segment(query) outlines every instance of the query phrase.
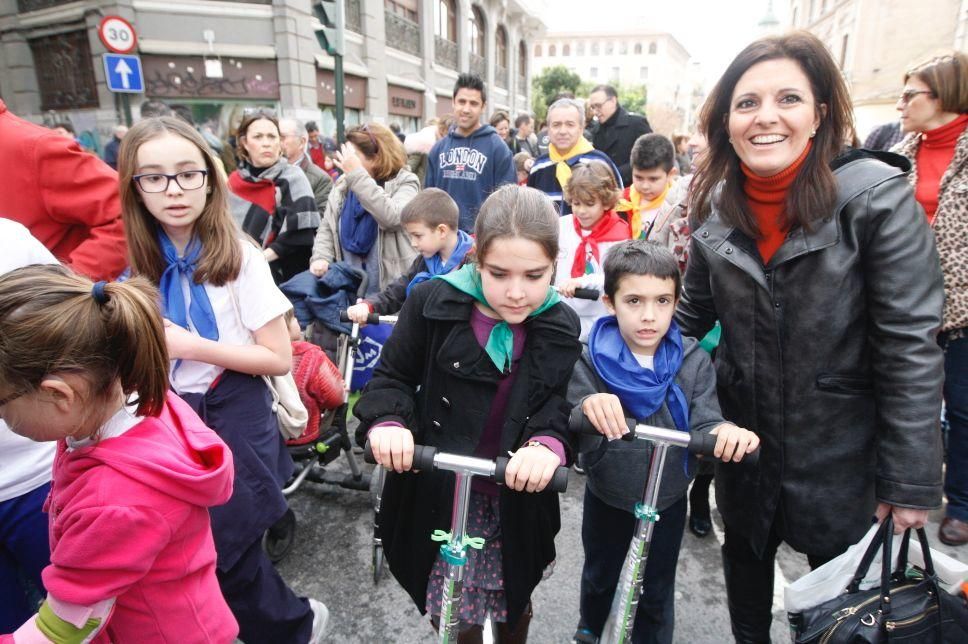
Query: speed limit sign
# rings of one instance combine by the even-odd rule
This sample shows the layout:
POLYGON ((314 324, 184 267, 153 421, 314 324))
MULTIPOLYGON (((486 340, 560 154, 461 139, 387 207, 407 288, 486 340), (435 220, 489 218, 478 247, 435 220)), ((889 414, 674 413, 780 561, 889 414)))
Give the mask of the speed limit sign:
POLYGON ((118 16, 106 16, 101 21, 98 30, 99 37, 106 48, 114 53, 127 54, 135 50, 137 43, 134 28, 128 21, 118 16))

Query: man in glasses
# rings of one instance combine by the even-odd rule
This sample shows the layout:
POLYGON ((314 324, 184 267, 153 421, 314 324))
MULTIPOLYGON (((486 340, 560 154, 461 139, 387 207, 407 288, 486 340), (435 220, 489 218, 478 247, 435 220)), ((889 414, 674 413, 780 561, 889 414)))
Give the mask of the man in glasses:
POLYGON ((631 150, 634 143, 640 136, 651 133, 652 129, 645 117, 629 113, 619 104, 616 89, 609 85, 599 85, 592 90, 588 100, 590 110, 600 123, 592 141, 594 148, 607 154, 619 169, 624 185, 630 185, 632 180, 632 171, 630 163, 631 150))
POLYGON ((290 164, 298 167, 303 170, 310 182, 319 211, 322 216, 333 184, 331 177, 312 161, 307 153, 307 145, 308 141, 307 128, 302 122, 295 118, 286 117, 279 120, 279 129, 281 137, 282 152, 290 164))
POLYGON ((0 184, 0 216, 21 223, 58 259, 76 271, 97 280, 115 278, 127 265, 127 252, 122 224, 117 173, 95 155, 84 152, 78 144, 47 129, 19 118, 8 111, 4 102, 0 100, 0 170, 5 180, 0 184))

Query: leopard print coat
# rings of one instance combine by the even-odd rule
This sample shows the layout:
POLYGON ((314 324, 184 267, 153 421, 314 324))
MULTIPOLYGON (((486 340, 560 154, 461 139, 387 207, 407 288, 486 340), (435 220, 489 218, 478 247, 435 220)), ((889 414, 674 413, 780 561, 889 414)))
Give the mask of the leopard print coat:
MULTIPOLYGON (((945 293, 944 317, 942 331, 954 332, 958 338, 968 334, 968 129, 957 140, 954 156, 940 183, 938 208, 933 226, 944 279, 945 293)), ((913 166, 908 179, 916 188, 917 178, 916 160, 921 138, 918 133, 911 133, 891 150, 908 158, 913 166)))

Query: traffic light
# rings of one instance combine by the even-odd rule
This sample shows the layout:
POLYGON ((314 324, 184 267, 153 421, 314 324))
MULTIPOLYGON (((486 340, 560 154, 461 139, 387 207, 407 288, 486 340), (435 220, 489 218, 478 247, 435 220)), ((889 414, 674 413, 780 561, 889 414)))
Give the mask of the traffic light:
POLYGON ((344 52, 343 36, 344 32, 344 0, 318 0, 313 3, 313 13, 319 21, 321 26, 316 29, 316 37, 322 49, 331 56, 342 56, 344 52))

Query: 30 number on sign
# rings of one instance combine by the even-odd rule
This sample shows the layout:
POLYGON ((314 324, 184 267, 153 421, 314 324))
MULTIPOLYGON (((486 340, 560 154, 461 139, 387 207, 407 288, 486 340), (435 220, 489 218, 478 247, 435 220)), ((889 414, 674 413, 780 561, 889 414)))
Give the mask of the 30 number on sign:
POLYGON ((136 37, 134 29, 132 25, 121 17, 115 16, 107 16, 102 20, 98 31, 100 39, 107 49, 116 53, 129 53, 134 51, 136 47, 136 37))

